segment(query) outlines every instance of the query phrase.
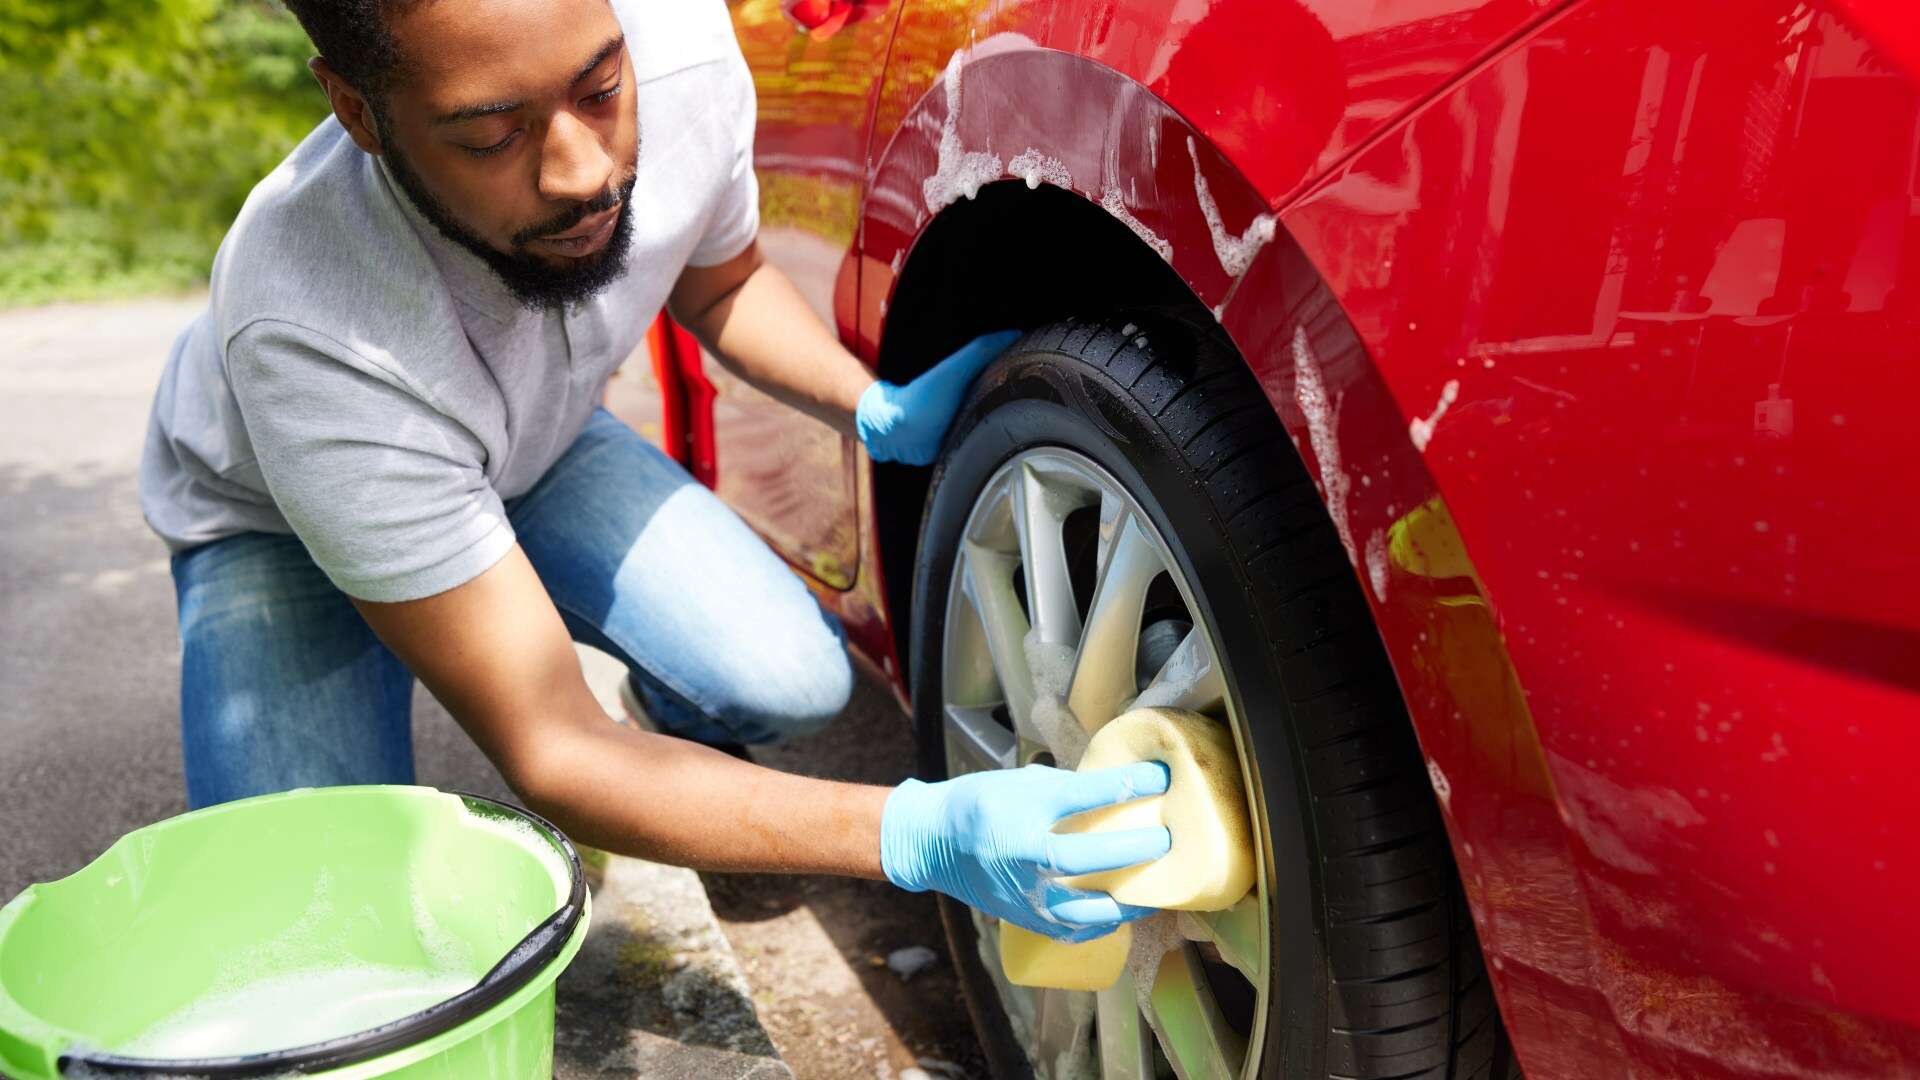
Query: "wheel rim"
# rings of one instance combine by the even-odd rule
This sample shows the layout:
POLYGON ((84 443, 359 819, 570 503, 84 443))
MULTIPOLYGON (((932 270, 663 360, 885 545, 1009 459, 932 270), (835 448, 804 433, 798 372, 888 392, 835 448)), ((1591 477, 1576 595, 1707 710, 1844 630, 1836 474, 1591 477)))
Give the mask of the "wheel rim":
MULTIPOLYGON (((948 595, 942 656, 943 725, 949 773, 1018 766, 1059 756, 1073 765, 1089 733, 1132 706, 1157 705, 1192 709, 1226 721, 1237 743, 1249 806, 1255 806, 1250 739, 1220 673, 1218 634, 1199 617, 1200 608, 1168 545, 1136 499, 1092 459, 1061 447, 1024 450, 1002 466, 984 486, 966 521, 948 595)), ((1165 914, 1136 935, 1136 963, 1146 938, 1174 936, 1178 943, 1154 965, 1143 993, 1131 968, 1113 988, 1097 993, 1019 988, 1006 981, 998 963, 997 920, 972 911, 980 953, 1015 1032, 1041 1078, 1097 1076, 1107 1080, 1150 1080, 1163 1061, 1187 1080, 1246 1077, 1256 1074, 1272 979, 1265 857, 1253 893, 1227 912, 1165 914)))

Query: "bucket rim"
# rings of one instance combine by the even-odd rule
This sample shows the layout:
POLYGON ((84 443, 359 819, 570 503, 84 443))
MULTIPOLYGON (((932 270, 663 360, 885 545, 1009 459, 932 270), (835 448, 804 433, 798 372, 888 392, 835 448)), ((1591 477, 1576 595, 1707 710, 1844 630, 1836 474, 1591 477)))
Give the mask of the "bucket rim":
MULTIPOLYGON (((469 811, 493 818, 520 821, 529 825, 564 857, 569 872, 568 896, 562 904, 514 945, 474 986, 440 1002, 381 1025, 318 1042, 252 1054, 202 1058, 150 1058, 68 1048, 61 1051, 55 1062, 60 1076, 77 1067, 91 1074, 141 1076, 252 1077, 331 1070, 367 1061, 422 1043, 482 1016, 537 978, 560 956, 574 935, 586 908, 586 885, 578 852, 564 833, 542 816, 526 808, 478 794, 421 787, 416 791, 457 797, 469 811)), ((394 785, 370 785, 391 791, 394 785)))

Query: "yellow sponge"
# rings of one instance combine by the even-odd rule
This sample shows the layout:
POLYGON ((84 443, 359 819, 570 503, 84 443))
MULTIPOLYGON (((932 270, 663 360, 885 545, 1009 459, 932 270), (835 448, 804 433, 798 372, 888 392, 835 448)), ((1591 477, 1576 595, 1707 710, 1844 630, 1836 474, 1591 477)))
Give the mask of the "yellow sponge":
MULTIPOLYGON (((1160 859, 1135 867, 1061 879, 1064 885, 1108 892, 1123 903, 1160 908, 1205 911, 1228 909, 1250 891, 1255 881, 1255 853, 1236 750, 1230 733, 1216 721, 1182 709, 1143 708, 1124 714, 1095 732, 1078 767, 1084 771, 1155 759, 1169 765, 1170 783, 1168 793, 1082 814, 1058 823, 1057 832, 1111 831, 1165 825, 1172 835, 1172 849, 1160 859)), ((1007 979, 1016 985, 1095 991, 1109 988, 1123 972, 1132 940, 1131 928, 1125 925, 1106 937, 1077 945, 1059 942, 1003 922, 999 929, 1000 962, 1007 979)))
POLYGON ((1221 723, 1191 711, 1161 708, 1131 710, 1096 731, 1077 767, 1083 771, 1120 766, 1143 760, 1164 761, 1171 773, 1168 793, 1080 814, 1058 823, 1056 832, 1111 831, 1165 825, 1171 833, 1172 850, 1158 860, 1133 867, 1061 879, 1067 886, 1108 892, 1121 903, 1167 909, 1208 911, 1228 909, 1250 890, 1256 878, 1254 845, 1236 749, 1231 734, 1221 723))
POLYGON ((999 952, 1002 969, 1008 981, 1016 985, 1074 990, 1097 991, 1110 987, 1123 971, 1131 946, 1131 927, 1123 925, 1112 933, 1091 941, 1075 944, 1056 941, 1003 921, 999 927, 999 952))

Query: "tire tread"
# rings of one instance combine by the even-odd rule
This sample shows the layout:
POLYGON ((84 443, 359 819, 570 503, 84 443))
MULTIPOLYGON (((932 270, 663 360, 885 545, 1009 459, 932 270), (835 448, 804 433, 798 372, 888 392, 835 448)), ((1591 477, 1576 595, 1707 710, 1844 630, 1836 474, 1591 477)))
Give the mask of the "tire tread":
MULTIPOLYGON (((1179 312, 1126 316, 1146 332, 1119 336, 1118 348, 1084 352, 1158 422, 1169 445, 1203 486, 1264 620, 1280 681, 1297 716, 1313 812, 1328 870, 1322 877, 1328 939, 1330 1018, 1326 1051, 1327 1076, 1365 1080, 1410 1080, 1416 1076, 1495 1080, 1497 1017, 1426 774, 1353 565, 1302 462, 1264 394, 1217 325, 1179 312), (1360 721, 1320 732, 1314 706, 1339 700, 1353 704, 1360 721), (1179 339, 1190 368, 1155 344, 1179 339)), ((1309 293, 1298 310, 1324 357, 1358 347, 1330 298, 1309 293)))

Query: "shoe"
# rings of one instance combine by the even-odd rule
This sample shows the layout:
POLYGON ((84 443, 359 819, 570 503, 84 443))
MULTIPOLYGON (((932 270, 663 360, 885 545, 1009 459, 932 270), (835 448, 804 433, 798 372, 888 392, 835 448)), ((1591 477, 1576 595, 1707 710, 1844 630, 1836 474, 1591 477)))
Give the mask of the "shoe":
MULTIPOLYGON (((615 722, 642 731, 680 738, 686 738, 672 732, 663 730, 646 711, 637 688, 635 676, 630 670, 627 677, 620 682, 619 696, 626 717, 615 717, 615 722)), ((743 761, 753 762, 748 749, 744 744, 731 741, 702 744, 743 761)))

